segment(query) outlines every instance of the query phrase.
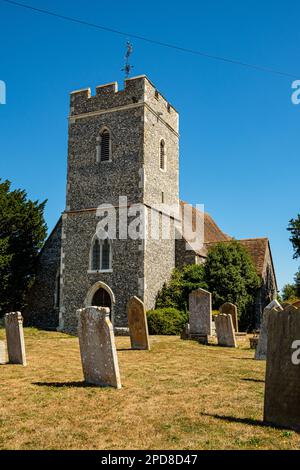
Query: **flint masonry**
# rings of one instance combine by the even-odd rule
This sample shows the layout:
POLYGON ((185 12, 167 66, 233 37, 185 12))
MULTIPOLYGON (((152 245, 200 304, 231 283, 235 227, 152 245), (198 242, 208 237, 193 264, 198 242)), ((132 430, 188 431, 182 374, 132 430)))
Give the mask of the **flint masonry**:
MULTIPOLYGON (((139 297, 145 304, 146 309, 154 308, 157 294, 164 282, 168 281, 175 266, 180 267, 188 263, 204 263, 210 246, 219 241, 230 241, 231 237, 223 233, 208 214, 204 213, 204 246, 198 251, 186 250, 186 240, 163 239, 161 234, 157 240, 146 236, 146 240, 119 237, 120 195, 128 206, 139 204, 146 219, 151 208, 157 204, 182 205, 179 199, 179 116, 174 107, 167 101, 145 75, 125 80, 124 89, 119 91, 117 83, 99 86, 92 97, 90 88, 71 92, 69 121, 67 193, 65 210, 45 244, 38 261, 36 281, 29 295, 28 307, 24 313, 26 324, 57 329, 75 334, 77 327, 76 310, 93 305, 111 308, 111 321, 117 331, 127 326, 126 304, 133 295, 139 297), (116 208, 117 232, 115 239, 102 239, 97 232, 97 207, 116 208)), ((262 309, 276 296, 277 286, 269 243, 267 239, 240 240, 249 252, 262 279, 262 285, 256 303, 256 314, 258 322, 262 309)), ((158 217, 163 218, 164 214, 160 212, 158 217)))

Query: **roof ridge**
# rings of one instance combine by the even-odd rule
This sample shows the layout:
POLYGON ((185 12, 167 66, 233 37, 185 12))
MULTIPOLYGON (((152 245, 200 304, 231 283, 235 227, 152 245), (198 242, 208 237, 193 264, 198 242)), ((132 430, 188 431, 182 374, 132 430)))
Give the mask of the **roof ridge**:
POLYGON ((269 241, 269 238, 267 237, 255 237, 251 238, 239 239, 239 241, 250 241, 261 240, 265 240, 269 241))

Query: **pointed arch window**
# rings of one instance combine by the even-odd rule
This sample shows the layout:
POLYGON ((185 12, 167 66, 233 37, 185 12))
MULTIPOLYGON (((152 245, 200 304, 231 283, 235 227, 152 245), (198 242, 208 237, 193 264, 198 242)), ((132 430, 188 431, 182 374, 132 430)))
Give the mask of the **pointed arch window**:
POLYGON ((90 261, 90 270, 94 272, 97 271, 111 271, 112 267, 112 245, 109 239, 100 240, 96 235, 92 241, 90 261))
POLYGON ((161 170, 165 170, 166 168, 166 156, 165 141, 162 139, 160 142, 160 168, 161 170))
POLYGON ((101 134, 100 147, 100 161, 102 162, 111 160, 111 139, 110 132, 106 129, 104 130, 103 130, 101 134))
POLYGON ((92 270, 96 271, 97 270, 99 269, 100 265, 100 243, 97 237, 94 241, 92 248, 92 270))
POLYGON ((110 243, 107 238, 102 242, 102 251, 101 268, 102 270, 106 270, 110 269, 110 248, 110 243))

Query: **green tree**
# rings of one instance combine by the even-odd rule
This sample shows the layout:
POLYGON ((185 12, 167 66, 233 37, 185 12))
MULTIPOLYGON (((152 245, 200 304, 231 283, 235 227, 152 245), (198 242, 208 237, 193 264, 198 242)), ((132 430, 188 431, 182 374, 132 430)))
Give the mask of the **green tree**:
POLYGON ((221 242, 213 246, 210 250, 204 267, 205 273, 204 277, 209 290, 212 294, 213 304, 213 308, 218 309, 224 302, 231 302, 237 305, 242 328, 251 328, 253 325, 253 308, 256 293, 261 284, 261 280, 257 274, 252 259, 244 247, 237 241, 223 243, 221 242))
POLYGON ((283 287, 282 292, 282 299, 285 303, 286 302, 297 297, 296 286, 293 284, 287 284, 283 287))
POLYGON ((295 290, 295 296, 300 299, 300 269, 299 269, 295 276, 294 280, 295 282, 294 286, 295 290))
POLYGON ((298 214, 297 218, 293 219, 290 220, 289 225, 287 229, 291 234, 290 240, 293 246, 294 252, 294 256, 292 257, 296 258, 300 257, 300 214, 298 214))
POLYGON ((233 242, 219 243, 210 249, 205 265, 187 265, 181 271, 175 268, 169 283, 164 285, 157 297, 156 304, 156 308, 160 309, 167 308, 173 308, 185 312, 188 308, 188 297, 190 292, 199 288, 207 289, 213 294, 213 308, 217 309, 225 302, 234 302, 238 307, 242 328, 251 328, 253 320, 253 306, 257 290, 261 284, 261 280, 257 274, 252 260, 245 248, 238 241, 231 241, 233 242))
MULTIPOLYGON (((291 219, 287 229, 291 234, 290 240, 292 244, 294 252, 293 257, 295 259, 300 257, 300 214, 294 219, 291 219)), ((294 300, 300 297, 300 267, 298 271, 295 275, 294 280, 294 284, 287 284, 283 289, 283 300, 294 300)))
POLYGON ((199 288, 207 288, 204 278, 204 265, 187 265, 181 270, 175 269, 172 274, 171 279, 168 284, 165 283, 158 295, 156 301, 156 308, 160 309, 163 308, 174 308, 181 311, 187 311, 188 307, 188 297, 190 292, 199 288))
POLYGON ((10 181, 0 181, 0 293, 0 314, 10 311, 23 309, 27 292, 33 280, 36 260, 40 249, 46 236, 47 230, 43 215, 44 209, 46 202, 41 203, 29 200, 25 191, 17 189, 12 191, 10 181))

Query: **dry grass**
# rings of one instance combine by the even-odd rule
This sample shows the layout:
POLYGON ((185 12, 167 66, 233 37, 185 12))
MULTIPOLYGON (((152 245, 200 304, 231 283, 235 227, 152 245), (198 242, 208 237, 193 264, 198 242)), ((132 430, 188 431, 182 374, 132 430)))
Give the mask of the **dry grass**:
MULTIPOLYGON (((86 386, 82 383, 82 373, 77 339, 63 334, 26 329, 25 333, 28 363, 27 367, 11 365, 1 366, 0 403, 0 449, 296 449, 300 447, 300 434, 262 425, 265 362, 252 361, 253 353, 244 342, 237 350, 201 345, 174 337, 152 337, 152 352, 130 351, 128 338, 117 338, 118 355, 123 388, 119 390, 86 386)), ((0 329, 0 338, 4 338, 4 331, 0 329)))

